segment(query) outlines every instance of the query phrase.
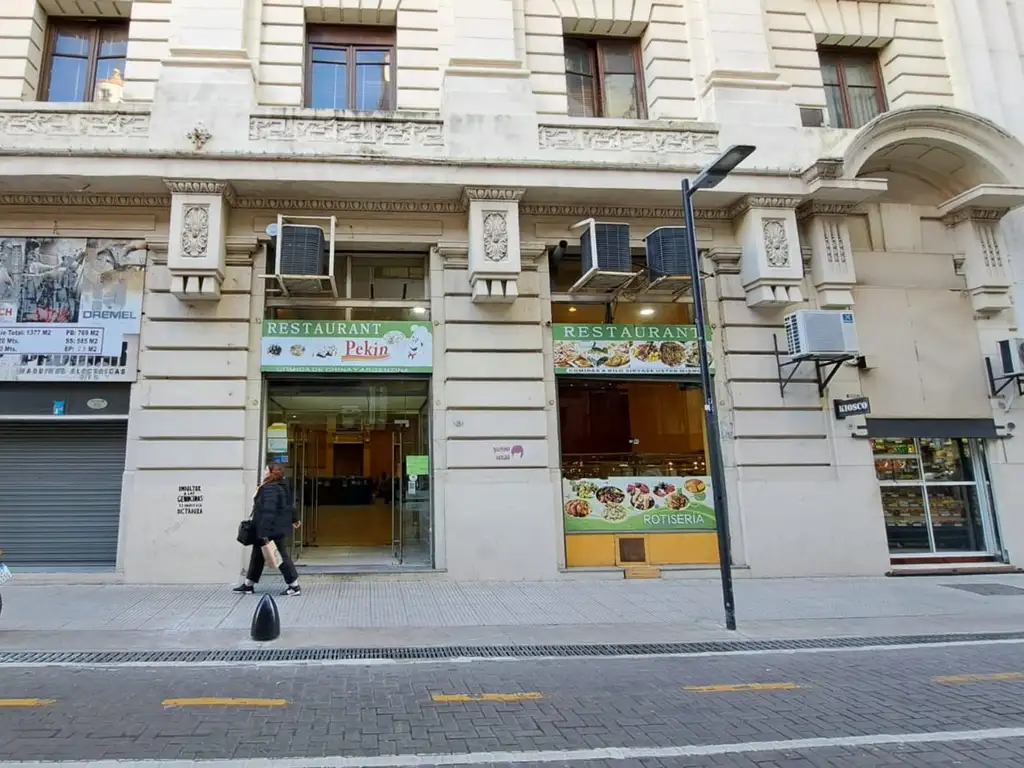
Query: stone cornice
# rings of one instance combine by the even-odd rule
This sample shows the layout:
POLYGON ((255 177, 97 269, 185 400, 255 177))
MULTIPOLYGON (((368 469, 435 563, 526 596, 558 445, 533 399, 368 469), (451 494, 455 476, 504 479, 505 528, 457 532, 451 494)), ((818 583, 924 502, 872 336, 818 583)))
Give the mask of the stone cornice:
POLYGON ((797 219, 804 219, 814 216, 844 216, 849 214, 856 206, 850 203, 811 201, 801 205, 797 210, 797 219))
MULTIPOLYGON (((522 215, 583 218, 613 219, 683 219, 682 208, 672 207, 642 207, 558 204, 526 203, 519 206, 519 210, 522 215)), ((695 217, 699 220, 727 220, 731 218, 727 208, 716 209, 695 209, 695 217)))
POLYGON ((817 161, 803 172, 802 178, 805 182, 810 183, 816 180, 830 181, 841 178, 843 170, 843 160, 836 158, 825 158, 817 161))
POLYGON ((738 274, 740 271, 740 262, 742 255, 742 248, 739 246, 713 246, 706 251, 707 257, 715 264, 717 273, 728 274, 738 274))
POLYGON ((517 202, 523 198, 526 189, 518 188, 468 187, 463 190, 462 201, 464 208, 468 209, 470 201, 477 201, 517 202))
POLYGON ((239 197, 232 206, 237 209, 265 210, 280 211, 311 211, 326 212, 403 214, 410 213, 445 214, 465 212, 466 208, 462 201, 409 200, 371 200, 311 199, 300 199, 245 197, 239 197))
POLYGON ((435 246, 435 249, 442 259, 445 268, 460 268, 468 266, 468 258, 469 246, 468 242, 442 241, 435 246))
POLYGON ((961 209, 942 217, 941 221, 947 227, 954 227, 966 221, 998 222, 1009 212, 1009 208, 977 208, 970 207, 961 209))
POLYGON ((748 211, 755 208, 766 209, 796 209, 802 201, 801 197, 751 195, 743 198, 728 209, 728 218, 735 218, 744 214, 748 211))
POLYGON ((0 193, 0 205, 25 206, 91 206, 108 208, 113 207, 169 207, 171 199, 168 195, 119 195, 76 193, 57 194, 39 193, 0 193))
POLYGON ((229 182, 212 180, 168 179, 164 179, 164 183, 173 194, 198 195, 222 195, 230 204, 234 205, 235 199, 234 191, 229 182))

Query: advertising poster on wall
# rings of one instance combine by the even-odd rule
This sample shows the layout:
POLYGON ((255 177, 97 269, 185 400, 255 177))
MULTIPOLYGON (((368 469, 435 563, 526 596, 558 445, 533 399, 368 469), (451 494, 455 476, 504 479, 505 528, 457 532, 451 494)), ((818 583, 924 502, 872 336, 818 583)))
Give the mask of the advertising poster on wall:
POLYGON ((627 477, 563 479, 563 508, 566 533, 598 532, 635 533, 716 531, 716 524, 709 476, 687 476, 683 477, 627 477))
POLYGON ((263 325, 261 368, 264 372, 319 373, 428 373, 432 370, 433 351, 431 326, 427 323, 406 322, 267 320, 263 325))
POLYGON ((28 237, 0 237, 0 381, 130 381, 136 378, 134 359, 137 348, 128 337, 140 334, 147 245, 143 241, 88 238, 28 237))
MULTIPOLYGON (((553 324, 553 344, 555 374, 618 375, 669 375, 682 376, 699 375, 699 351, 696 326, 679 325, 553 324)), ((710 339, 711 332, 709 328, 707 334, 710 339)))

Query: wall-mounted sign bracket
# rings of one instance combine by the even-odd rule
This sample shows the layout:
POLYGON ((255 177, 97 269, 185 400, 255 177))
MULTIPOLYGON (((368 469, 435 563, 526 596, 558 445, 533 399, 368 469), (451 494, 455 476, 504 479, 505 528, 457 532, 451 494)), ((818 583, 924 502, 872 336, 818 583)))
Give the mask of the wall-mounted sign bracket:
POLYGON ((801 364, 805 362, 813 363, 815 370, 815 380, 817 384, 819 397, 823 397, 828 385, 840 369, 843 363, 857 359, 857 355, 831 356, 826 357, 811 355, 797 359, 783 360, 787 355, 780 351, 777 336, 773 333, 773 344, 778 373, 778 379, 780 390, 780 396, 784 398, 786 388, 793 379, 801 364))
POLYGON ((985 361, 988 379, 990 387, 990 397, 996 397, 1013 382, 1016 382, 1018 395, 1024 397, 1024 373, 1017 373, 995 376, 992 367, 991 359, 986 356, 985 361))

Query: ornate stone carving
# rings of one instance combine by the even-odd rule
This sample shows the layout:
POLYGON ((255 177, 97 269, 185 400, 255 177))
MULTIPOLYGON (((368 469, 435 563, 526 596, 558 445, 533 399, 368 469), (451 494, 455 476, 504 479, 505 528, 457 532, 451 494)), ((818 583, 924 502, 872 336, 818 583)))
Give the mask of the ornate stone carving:
POLYGON ((189 204, 184 207, 181 238, 181 251, 183 256, 191 258, 201 258, 207 254, 209 237, 209 204, 189 204))
POLYGON ((825 219, 823 222, 822 230, 827 262, 837 265, 845 265, 847 261, 847 256, 843 238, 839 228, 839 224, 834 220, 825 219))
POLYGON ((986 269, 990 272, 1002 273, 1005 267, 998 236, 994 230, 994 224, 990 222, 983 222, 977 226, 977 234, 986 269))
POLYGON ((506 213, 502 211, 484 211, 483 216, 483 238, 484 256, 487 261, 498 263, 508 260, 508 226, 506 213))
POLYGON ((836 158, 829 158, 819 160, 804 171, 802 175, 803 180, 809 183, 816 180, 835 180, 841 178, 843 170, 843 160, 836 158))
POLYGON ((718 151, 718 136, 714 133, 682 130, 678 131, 612 128, 593 128, 540 125, 538 131, 539 148, 549 150, 572 150, 617 152, 622 151, 655 153, 712 154, 718 151))
POLYGON ((234 207, 240 209, 286 211, 349 212, 354 213, 422 213, 437 214, 460 213, 467 211, 467 206, 461 201, 351 200, 327 199, 297 199, 240 197, 233 203, 234 207))
POLYGON ((118 137, 144 137, 148 135, 150 118, 149 114, 140 114, 113 112, 102 112, 2 111, 0 115, 0 135, 14 137, 45 136, 76 137, 118 137))
MULTIPOLYGON (((561 204, 527 204, 520 205, 520 210, 523 215, 583 218, 618 219, 641 219, 645 218, 664 219, 682 219, 683 213, 681 208, 669 207, 648 208, 644 207, 596 206, 561 204)), ((705 220, 727 220, 732 218, 727 208, 695 210, 695 218, 705 220)))
POLYGON ((85 206, 108 207, 167 207, 170 203, 170 197, 157 195, 113 195, 78 193, 67 194, 0 194, 0 205, 47 206, 85 206))
POLYGON ((766 258, 768 265, 775 268, 785 268, 790 265, 789 244, 784 219, 764 219, 762 225, 766 258))
POLYGON ((186 138, 191 142, 196 150, 201 150, 212 137, 211 132, 207 129, 201 120, 193 129, 186 134, 186 138))
POLYGON ((844 216, 849 214, 856 206, 848 203, 828 202, 811 201, 800 206, 797 210, 797 219, 804 219, 808 217, 817 215, 836 216, 844 216))
POLYGON ((781 196, 746 196, 731 207, 728 212, 730 218, 736 218, 751 209, 759 208, 778 209, 796 209, 801 202, 801 198, 781 196))
POLYGON ((947 215, 941 219, 941 220, 946 227, 954 227, 968 220, 975 221, 987 221, 991 222, 1000 220, 1008 213, 1008 209, 995 209, 973 208, 968 207, 947 215))
POLYGON ((463 192, 463 202, 467 208, 470 201, 478 200, 508 202, 515 202, 520 200, 525 193, 525 189, 519 188, 498 188, 486 187, 482 188, 466 187, 463 192))
POLYGON ((337 117, 320 118, 304 117, 250 117, 250 140, 291 141, 330 143, 343 146, 410 147, 443 147, 445 142, 442 122, 432 122, 355 120, 337 117))
POLYGON ((164 183, 172 193, 183 194, 206 194, 221 195, 226 193, 230 189, 230 185, 226 182, 221 181, 203 180, 173 179, 164 179, 164 183))

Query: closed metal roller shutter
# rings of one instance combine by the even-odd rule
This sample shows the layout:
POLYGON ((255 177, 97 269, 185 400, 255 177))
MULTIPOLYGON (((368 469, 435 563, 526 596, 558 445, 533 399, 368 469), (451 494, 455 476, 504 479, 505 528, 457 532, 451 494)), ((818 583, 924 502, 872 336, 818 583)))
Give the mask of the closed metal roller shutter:
POLYGON ((122 480, 125 463, 127 422, 42 422, 26 423, 0 422, 0 550, 4 551, 3 560, 11 566, 59 569, 94 568, 114 568, 116 563, 122 480))

